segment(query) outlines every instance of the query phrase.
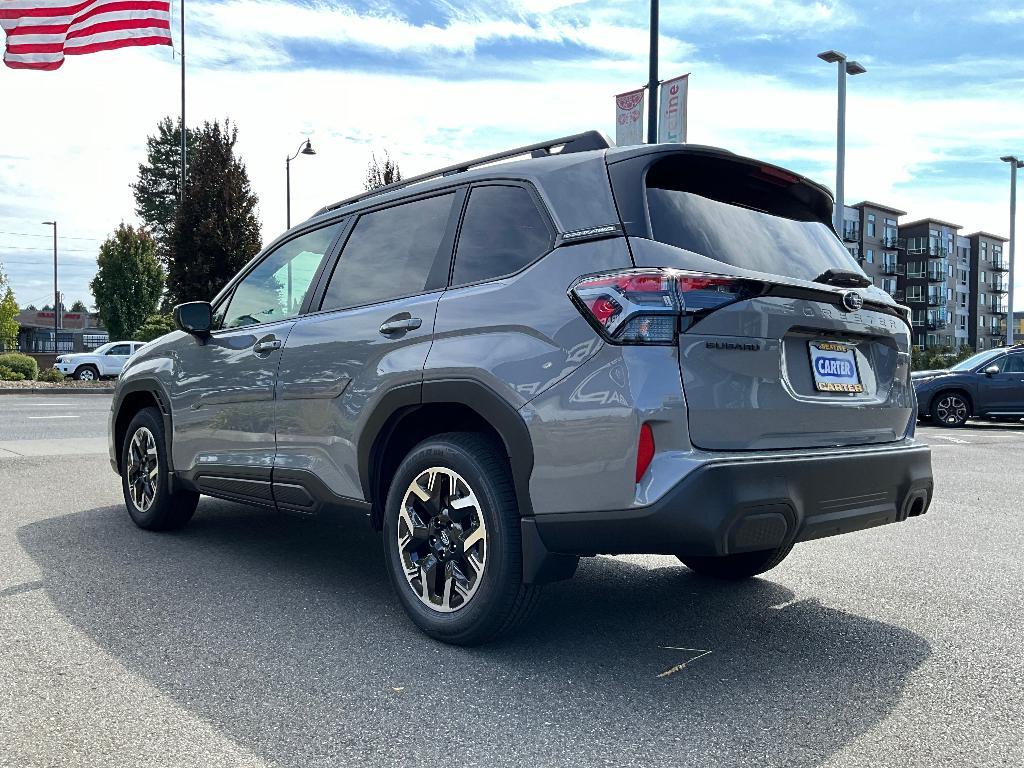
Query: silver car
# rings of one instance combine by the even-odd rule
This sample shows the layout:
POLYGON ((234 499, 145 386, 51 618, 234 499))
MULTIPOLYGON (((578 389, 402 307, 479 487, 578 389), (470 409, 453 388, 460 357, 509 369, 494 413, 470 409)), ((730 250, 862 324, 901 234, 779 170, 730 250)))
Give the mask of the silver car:
POLYGON ((708 146, 666 145, 612 148, 596 131, 520 148, 414 178, 327 207, 268 246, 213 299, 176 307, 178 330, 150 344, 129 362, 117 386, 110 422, 110 456, 133 521, 144 529, 167 530, 187 523, 202 493, 298 515, 365 515, 382 536, 387 571, 407 615, 431 637, 457 644, 481 643, 511 629, 528 615, 544 583, 572 576, 582 555, 629 553, 673 554, 695 572, 725 579, 749 578, 779 565, 797 543, 908 519, 928 510, 933 490, 929 449, 914 440, 916 405, 911 379, 908 313, 868 280, 832 230, 833 199, 826 188, 786 170, 708 146))

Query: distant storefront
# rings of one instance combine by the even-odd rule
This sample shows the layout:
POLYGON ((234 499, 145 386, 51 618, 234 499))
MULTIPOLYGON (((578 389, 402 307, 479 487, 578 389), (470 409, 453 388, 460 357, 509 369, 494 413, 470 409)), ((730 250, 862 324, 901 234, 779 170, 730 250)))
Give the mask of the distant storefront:
POLYGON ((66 353, 89 351, 107 342, 109 337, 97 314, 85 312, 64 312, 59 320, 55 342, 54 333, 54 312, 27 310, 21 312, 16 319, 19 324, 18 345, 21 352, 32 354, 43 354, 66 353))

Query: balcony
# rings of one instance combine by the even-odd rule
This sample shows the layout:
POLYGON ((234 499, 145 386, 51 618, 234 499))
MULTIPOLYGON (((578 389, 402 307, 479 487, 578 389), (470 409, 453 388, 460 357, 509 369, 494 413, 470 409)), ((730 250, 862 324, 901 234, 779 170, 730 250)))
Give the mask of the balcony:
POLYGON ((906 242, 905 238, 900 238, 894 235, 889 236, 883 235, 880 239, 882 248, 893 250, 904 249, 906 246, 906 242))
POLYGON ((947 271, 938 269, 929 269, 926 273, 926 278, 929 283, 936 283, 945 282, 947 278, 947 271))
POLYGON ((890 276, 901 275, 906 275, 906 269, 905 265, 901 265, 894 262, 882 262, 880 266, 881 274, 890 276))
POLYGON ((844 241, 851 242, 858 242, 860 238, 860 229, 859 225, 848 222, 843 225, 842 236, 844 241))
POLYGON ((986 330, 990 336, 998 337, 1002 337, 1006 335, 1006 330, 1005 326, 991 326, 986 330))
POLYGON ((946 299, 944 294, 932 293, 927 294, 927 304, 930 306, 941 306, 946 303, 946 299))
POLYGON ((1003 294, 1007 293, 1007 288, 1003 281, 992 281, 989 285, 989 291, 994 294, 1003 294))
POLYGON ((1001 258, 997 258, 999 259, 994 259, 990 262, 988 262, 988 267, 990 271, 997 272, 1004 272, 1008 271, 1008 267, 1006 262, 1001 258))
POLYGON ((896 290, 890 294, 895 301, 900 302, 905 302, 905 291, 900 290, 896 290))

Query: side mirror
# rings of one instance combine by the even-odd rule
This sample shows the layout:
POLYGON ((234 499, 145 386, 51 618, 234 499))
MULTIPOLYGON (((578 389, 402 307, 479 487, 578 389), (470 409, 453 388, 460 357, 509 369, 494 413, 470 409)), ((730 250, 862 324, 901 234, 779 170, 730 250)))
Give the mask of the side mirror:
POLYGON ((212 306, 209 302, 201 301, 182 303, 173 308, 173 319, 177 328, 193 335, 201 337, 207 337, 212 330, 213 318, 212 306))
POLYGON ((1000 369, 998 365, 991 365, 987 367, 983 371, 986 376, 991 376, 999 373, 1000 369))

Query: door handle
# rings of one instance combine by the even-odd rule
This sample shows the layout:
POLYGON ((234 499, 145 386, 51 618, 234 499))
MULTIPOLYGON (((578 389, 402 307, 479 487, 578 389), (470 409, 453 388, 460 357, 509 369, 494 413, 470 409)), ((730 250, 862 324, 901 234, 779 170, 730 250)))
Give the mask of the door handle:
POLYGON ((282 344, 281 340, 274 338, 268 338, 258 341, 254 346, 254 352, 257 354, 266 354, 281 348, 282 344))
POLYGON ((422 320, 419 318, 407 318, 403 319, 388 320, 381 325, 379 329, 380 333, 386 335, 417 329, 422 326, 422 320))

